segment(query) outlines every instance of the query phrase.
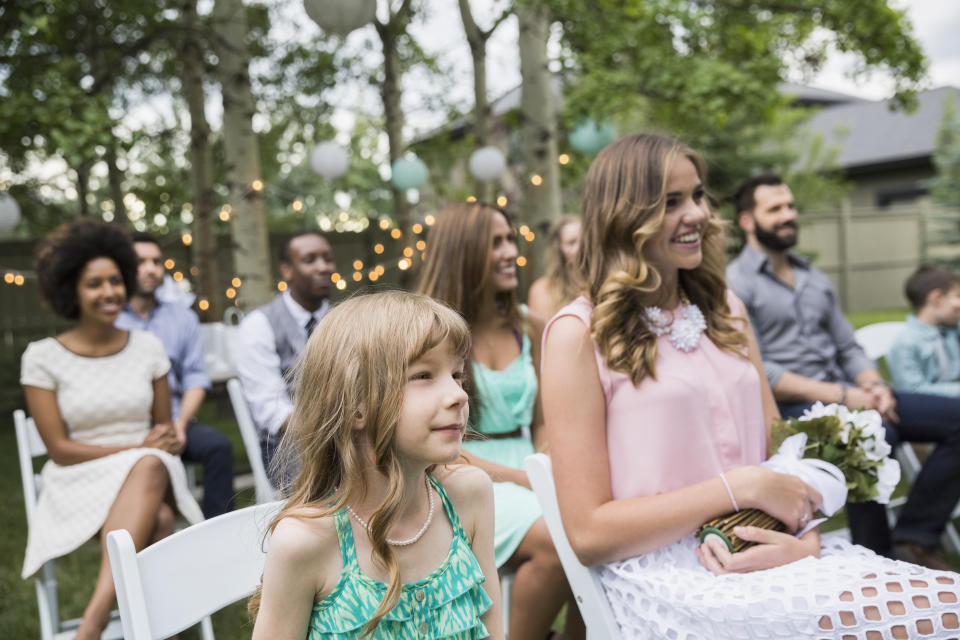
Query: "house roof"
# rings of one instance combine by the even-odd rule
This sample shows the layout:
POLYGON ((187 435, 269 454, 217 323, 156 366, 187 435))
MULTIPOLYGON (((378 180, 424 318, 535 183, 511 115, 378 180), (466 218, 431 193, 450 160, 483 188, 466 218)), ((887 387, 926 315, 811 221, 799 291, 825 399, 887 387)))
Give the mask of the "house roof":
POLYGON ((789 82, 782 82, 779 86, 780 93, 793 99, 796 103, 808 105, 833 105, 847 103, 868 102, 865 99, 848 94, 820 88, 789 82))
POLYGON ((943 118, 945 101, 952 92, 960 111, 960 90, 953 87, 942 87, 917 94, 917 108, 913 112, 891 111, 891 100, 855 102, 826 107, 811 117, 806 126, 809 134, 822 135, 825 145, 840 150, 834 161, 839 166, 847 170, 920 159, 929 158, 935 150, 937 133, 943 118))

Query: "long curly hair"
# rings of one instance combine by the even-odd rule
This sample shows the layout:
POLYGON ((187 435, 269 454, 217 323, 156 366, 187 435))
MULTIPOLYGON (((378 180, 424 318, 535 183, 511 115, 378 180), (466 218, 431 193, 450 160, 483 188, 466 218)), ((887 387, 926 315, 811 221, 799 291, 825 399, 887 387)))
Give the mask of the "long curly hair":
MULTIPOLYGON (((584 185, 581 249, 578 259, 594 307, 591 324, 591 334, 609 368, 627 374, 637 386, 647 374, 656 379, 657 337, 644 321, 643 308, 660 300, 662 278, 656 267, 645 258, 645 245, 662 227, 666 209, 666 192, 670 169, 678 158, 686 157, 693 163, 702 181, 705 177, 705 164, 693 150, 675 139, 659 134, 642 133, 620 139, 600 152, 591 165, 584 185)), ((708 338, 723 349, 745 355, 746 338, 732 315, 726 300, 724 223, 711 210, 702 232, 702 262, 696 269, 679 271, 679 285, 706 316, 708 338)))
POLYGON ((138 261, 130 235, 118 226, 90 219, 85 218, 62 224, 48 234, 37 243, 34 254, 39 287, 43 297, 53 311, 64 318, 75 320, 79 318, 80 312, 77 294, 77 285, 81 274, 88 263, 97 258, 104 257, 112 260, 119 270, 128 296, 135 290, 138 261))
POLYGON ((577 275, 577 261, 567 261, 562 250, 562 233, 567 226, 573 224, 580 224, 580 216, 565 214, 554 220, 549 229, 547 238, 545 278, 547 278, 548 290, 553 308, 558 309, 574 299, 579 295, 582 284, 577 275))
MULTIPOLYGON (((365 630, 365 636, 373 633, 383 616, 395 606, 401 591, 399 564, 392 547, 387 543, 387 534, 400 508, 402 496, 408 491, 403 479, 400 459, 394 443, 394 434, 402 406, 408 367, 427 351, 441 344, 449 344, 454 353, 466 360, 471 344, 467 325, 454 310, 426 296, 398 291, 356 296, 338 305, 319 322, 296 366, 294 408, 288 422, 279 455, 295 459, 298 472, 292 484, 286 504, 270 524, 269 533, 283 517, 328 517, 364 499, 366 488, 361 470, 368 463, 363 454, 363 438, 374 452, 374 466, 388 481, 387 495, 369 518, 370 538, 375 558, 387 569, 389 577, 387 592, 365 630), (363 429, 355 429, 356 416, 362 416, 363 429)), ((259 607, 259 588, 248 605, 254 617, 259 607)))

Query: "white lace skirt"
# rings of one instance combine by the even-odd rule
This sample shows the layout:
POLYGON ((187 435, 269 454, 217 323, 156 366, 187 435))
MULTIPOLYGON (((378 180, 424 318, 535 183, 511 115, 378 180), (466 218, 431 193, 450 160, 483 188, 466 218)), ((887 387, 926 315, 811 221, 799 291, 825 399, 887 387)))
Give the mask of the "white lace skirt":
POLYGON ((601 570, 601 579, 624 638, 686 640, 788 638, 866 638, 868 629, 881 632, 883 639, 893 638, 892 627, 902 624, 910 638, 919 636, 916 620, 929 620, 935 632, 923 638, 958 638, 960 630, 944 628, 942 616, 959 612, 960 577, 956 573, 936 571, 878 556, 869 550, 834 537, 824 539, 820 558, 808 558, 773 569, 742 574, 715 576, 699 564, 695 551, 696 540, 693 534, 673 544, 641 556, 605 565, 601 570), (901 602, 907 614, 893 616, 887 604, 901 602), (820 620, 828 617, 833 630, 822 630, 820 620))

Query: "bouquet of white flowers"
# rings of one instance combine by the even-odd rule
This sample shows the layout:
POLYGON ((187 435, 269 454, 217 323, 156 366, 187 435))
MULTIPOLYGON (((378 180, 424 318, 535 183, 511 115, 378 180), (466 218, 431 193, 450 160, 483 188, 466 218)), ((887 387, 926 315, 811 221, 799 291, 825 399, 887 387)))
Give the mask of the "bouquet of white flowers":
MULTIPOLYGON (((864 502, 872 500, 882 504, 887 504, 900 478, 900 465, 889 456, 891 448, 885 439, 885 432, 880 414, 873 410, 851 411, 842 405, 817 402, 798 419, 774 420, 771 438, 779 450, 763 465, 776 471, 797 475, 820 492, 824 499, 820 509, 827 516, 833 515, 846 502, 864 502)), ((749 509, 717 518, 704 524, 699 531, 701 542, 709 535, 718 535, 733 553, 755 544, 737 538, 732 532, 734 526, 749 525, 784 531, 784 524, 759 510, 749 509)), ((801 535, 817 523, 811 523, 796 535, 801 535)))

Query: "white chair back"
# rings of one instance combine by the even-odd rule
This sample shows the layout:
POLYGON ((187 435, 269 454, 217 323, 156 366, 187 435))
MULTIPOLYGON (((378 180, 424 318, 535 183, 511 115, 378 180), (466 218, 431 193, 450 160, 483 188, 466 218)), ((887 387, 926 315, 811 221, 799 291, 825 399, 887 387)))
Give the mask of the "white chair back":
POLYGON ((197 623, 206 616, 251 594, 259 584, 264 566, 266 545, 264 535, 271 521, 283 505, 278 501, 231 512, 187 528, 137 553, 128 530, 111 531, 106 538, 124 633, 125 640, 154 640, 170 637, 197 623))
POLYGON ((906 323, 901 321, 889 321, 867 325, 855 331, 855 339, 869 358, 876 360, 886 355, 898 334, 905 328, 906 323))
POLYGON ((586 626, 588 640, 616 640, 622 636, 602 587, 597 570, 582 565, 569 544, 562 521, 558 503, 550 458, 544 454, 534 454, 526 457, 524 465, 530 482, 542 509, 544 519, 586 626))
POLYGON ((238 379, 232 378, 227 381, 227 389, 238 426, 247 454, 254 480, 254 485, 257 503, 261 504, 275 500, 279 498, 278 492, 270 481, 263 463, 259 438, 243 392, 242 386, 238 379))

